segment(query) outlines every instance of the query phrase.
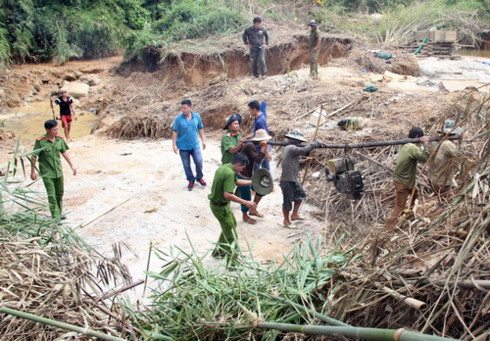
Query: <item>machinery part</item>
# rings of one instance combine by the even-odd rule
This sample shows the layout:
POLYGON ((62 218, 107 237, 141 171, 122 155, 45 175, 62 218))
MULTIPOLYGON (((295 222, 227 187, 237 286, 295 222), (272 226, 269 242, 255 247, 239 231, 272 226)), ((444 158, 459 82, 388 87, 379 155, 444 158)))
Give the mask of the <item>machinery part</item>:
POLYGON ((342 158, 332 159, 327 161, 326 176, 326 180, 333 182, 338 192, 343 193, 350 199, 355 200, 359 200, 364 190, 364 185, 362 180, 362 176, 360 171, 354 169, 354 163, 350 157, 344 157, 342 158))

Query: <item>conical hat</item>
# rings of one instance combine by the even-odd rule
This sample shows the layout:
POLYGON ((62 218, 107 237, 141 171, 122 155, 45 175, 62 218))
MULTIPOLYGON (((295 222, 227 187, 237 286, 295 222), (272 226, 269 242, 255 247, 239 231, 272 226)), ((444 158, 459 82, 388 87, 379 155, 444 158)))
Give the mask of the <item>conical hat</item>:
POLYGON ((270 173, 267 169, 261 168, 254 172, 251 181, 252 179, 252 186, 255 191, 259 194, 262 195, 266 195, 272 192, 273 188, 273 181, 272 177, 270 173))

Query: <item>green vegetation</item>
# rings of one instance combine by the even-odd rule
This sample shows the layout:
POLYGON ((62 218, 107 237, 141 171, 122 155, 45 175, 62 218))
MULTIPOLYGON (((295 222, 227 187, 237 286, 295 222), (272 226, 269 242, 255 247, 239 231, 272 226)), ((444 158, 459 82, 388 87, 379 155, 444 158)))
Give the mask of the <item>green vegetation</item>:
POLYGON ((404 43, 408 34, 417 29, 457 29, 467 36, 466 43, 478 43, 478 32, 489 29, 490 15, 490 0, 439 0, 433 1, 411 0, 314 0, 292 6, 282 0, 265 0, 255 3, 232 0, 93 0, 48 1, 44 0, 0 0, 0 65, 4 66, 10 63, 53 61, 63 63, 72 58, 95 58, 115 54, 120 49, 126 49, 126 57, 143 60, 163 46, 184 39, 204 38, 239 32, 250 22, 250 18, 259 14, 270 20, 281 21, 316 18, 331 32, 349 32, 371 37, 386 43, 404 43), (366 17, 373 12, 384 15, 379 20, 366 17))
POLYGON ((309 240, 305 245, 295 247, 281 263, 272 262, 266 265, 241 255, 237 255, 237 262, 232 269, 225 269, 225 262, 218 266, 206 266, 196 252, 187 253, 179 249, 171 249, 168 253, 158 252, 157 256, 167 262, 160 273, 150 273, 150 276, 160 281, 161 287, 153 296, 153 305, 145 312, 137 313, 128 306, 127 308, 145 339, 185 340, 248 339, 274 339, 277 335, 277 331, 250 330, 251 325, 260 320, 288 323, 307 323, 319 319, 332 325, 347 326, 342 322, 322 315, 323 310, 317 313, 317 303, 326 301, 321 290, 322 286, 328 284, 339 268, 345 266, 358 257, 354 255, 353 250, 321 254, 322 243, 309 240))
POLYGON ((72 58, 94 58, 114 54, 118 48, 123 47, 123 38, 132 30, 138 30, 142 28, 145 21, 148 17, 148 13, 142 6, 143 2, 139 0, 95 1, 81 0, 61 1, 25 0, 13 1, 5 0, 0 2, 0 18, 2 18, 0 26, 0 41, 5 43, 0 51, 0 63, 5 64, 12 62, 35 62, 53 60, 61 64, 72 58))

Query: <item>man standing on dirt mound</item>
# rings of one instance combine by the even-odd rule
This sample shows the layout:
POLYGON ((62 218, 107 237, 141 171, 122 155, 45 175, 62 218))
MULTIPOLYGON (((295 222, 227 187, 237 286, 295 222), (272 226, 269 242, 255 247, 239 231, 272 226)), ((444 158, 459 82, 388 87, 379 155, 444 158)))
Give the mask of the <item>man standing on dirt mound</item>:
POLYGON ((321 44, 321 38, 317 28, 318 24, 315 20, 311 20, 309 24, 310 29, 309 42, 309 51, 310 73, 310 77, 314 79, 318 79, 318 58, 320 50, 321 44))
POLYGON ((65 219, 62 215, 62 200, 64 192, 64 187, 62 167, 60 158, 60 154, 63 156, 70 166, 75 176, 78 173, 70 158, 67 151, 69 149, 63 138, 58 135, 58 123, 54 120, 49 120, 44 123, 46 134, 40 137, 35 141, 34 148, 34 152, 31 158, 32 163, 31 168, 31 179, 35 181, 38 177, 35 167, 37 159, 39 159, 39 174, 42 178, 47 193, 50 211, 53 219, 65 219))
POLYGON ((266 30, 261 25, 263 20, 259 17, 255 17, 253 20, 253 25, 246 29, 245 30, 242 36, 244 44, 250 49, 250 53, 252 57, 253 63, 253 73, 255 78, 259 77, 259 63, 264 79, 267 75, 267 68, 265 58, 265 49, 268 44, 269 46, 269 36, 266 30))
POLYGON ((396 203, 394 208, 386 222, 386 226, 389 233, 393 233, 399 213, 405 209, 407 199, 411 194, 411 198, 409 204, 409 209, 412 207, 418 195, 418 190, 415 183, 416 179, 417 162, 425 163, 429 158, 428 144, 429 140, 427 136, 425 136, 421 128, 417 127, 413 127, 409 133, 409 138, 419 138, 423 145, 421 148, 412 143, 403 144, 398 153, 395 171, 394 170, 393 178, 396 194, 396 203))
POLYGON ((188 190, 192 191, 195 181, 199 182, 201 186, 206 186, 206 183, 203 178, 203 160, 198 138, 198 134, 200 136, 204 150, 206 147, 203 123, 199 114, 192 111, 192 104, 190 100, 183 100, 181 103, 181 114, 176 117, 173 123, 172 130, 172 143, 174 152, 180 154, 183 166, 188 182, 188 190), (196 175, 193 174, 190 161, 191 155, 194 162, 196 170, 196 175))
POLYGON ((77 116, 74 109, 73 100, 70 96, 68 96, 66 90, 62 90, 60 95, 56 100, 50 99, 50 104, 53 111, 55 105, 59 105, 60 109, 60 118, 62 122, 62 126, 65 134, 66 142, 70 142, 71 138, 70 134, 71 130, 72 114, 76 121, 77 120, 77 116))

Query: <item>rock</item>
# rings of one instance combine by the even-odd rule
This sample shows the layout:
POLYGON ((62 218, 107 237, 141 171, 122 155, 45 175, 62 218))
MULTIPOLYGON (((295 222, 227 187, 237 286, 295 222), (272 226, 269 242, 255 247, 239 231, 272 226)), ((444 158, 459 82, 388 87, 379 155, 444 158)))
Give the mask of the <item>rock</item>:
POLYGON ((47 84, 51 81, 49 79, 41 79, 42 84, 47 84))
POLYGON ((96 76, 92 76, 88 75, 90 76, 82 76, 79 80, 89 85, 90 86, 94 86, 99 84, 101 80, 97 77, 96 76))
POLYGON ((420 68, 417 60, 415 55, 411 54, 402 54, 394 59, 388 70, 394 73, 401 75, 407 75, 416 77, 420 76, 420 68))
POLYGON ((63 80, 68 81, 74 81, 78 78, 73 74, 66 74, 63 76, 63 80))
POLYGON ((0 89, 0 99, 4 99, 5 97, 5 91, 2 89, 0 89))
POLYGON ((39 92, 41 91, 41 86, 39 84, 35 83, 33 86, 36 91, 39 92))
POLYGON ((76 71, 74 72, 74 76, 78 79, 84 74, 80 73, 82 72, 76 71))
POLYGON ((71 82, 65 81, 61 89, 62 90, 66 90, 68 93, 70 95, 77 98, 82 97, 87 97, 89 92, 90 88, 91 87, 87 84, 79 81, 71 82))

